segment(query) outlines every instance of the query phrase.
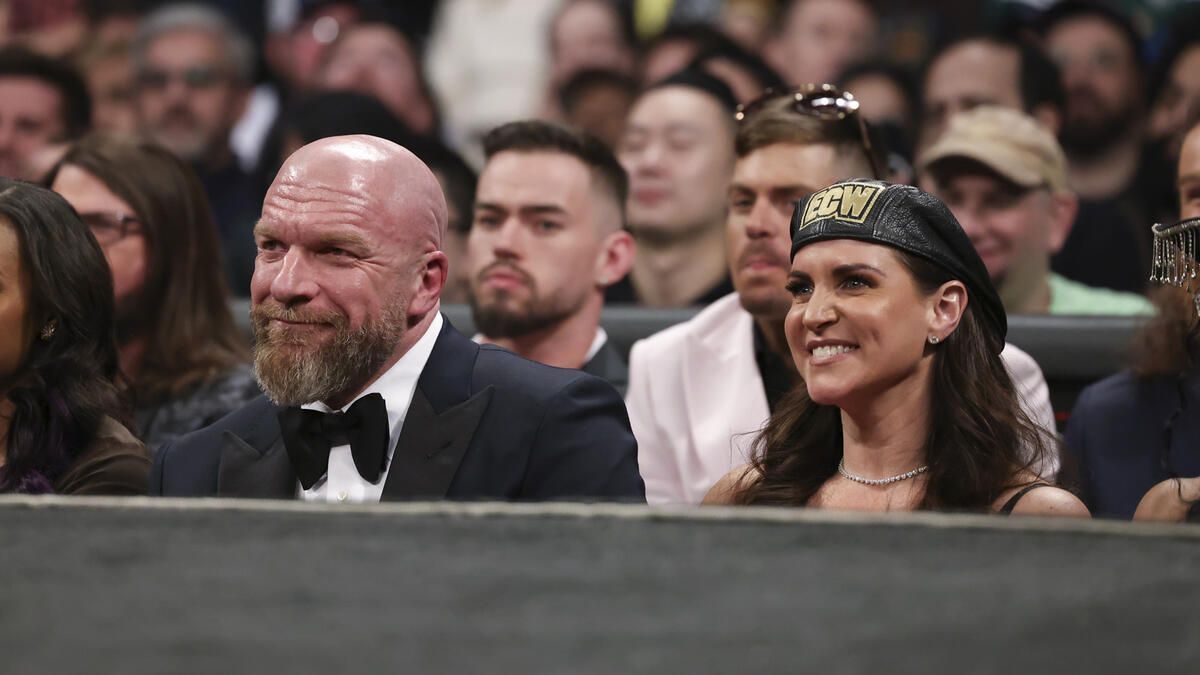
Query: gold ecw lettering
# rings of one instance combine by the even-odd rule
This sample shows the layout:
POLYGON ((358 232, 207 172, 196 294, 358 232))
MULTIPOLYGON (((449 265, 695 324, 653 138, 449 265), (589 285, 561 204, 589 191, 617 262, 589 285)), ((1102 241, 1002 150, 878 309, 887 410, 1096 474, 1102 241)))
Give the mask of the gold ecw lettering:
POLYGON ((848 183, 840 185, 832 186, 814 194, 807 204, 801 226, 805 227, 817 220, 830 218, 857 223, 862 223, 868 217, 881 190, 880 186, 854 183, 848 183))

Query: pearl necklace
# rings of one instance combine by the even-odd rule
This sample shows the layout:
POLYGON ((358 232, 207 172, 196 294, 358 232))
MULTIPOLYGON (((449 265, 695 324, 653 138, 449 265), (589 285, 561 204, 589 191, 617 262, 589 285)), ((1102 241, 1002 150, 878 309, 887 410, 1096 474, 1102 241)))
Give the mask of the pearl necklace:
POLYGON ((844 466, 844 457, 839 463, 837 471, 840 475, 849 480, 862 484, 872 486, 880 486, 910 479, 927 471, 929 466, 925 465, 904 473, 891 477, 879 479, 869 479, 849 473, 844 466))

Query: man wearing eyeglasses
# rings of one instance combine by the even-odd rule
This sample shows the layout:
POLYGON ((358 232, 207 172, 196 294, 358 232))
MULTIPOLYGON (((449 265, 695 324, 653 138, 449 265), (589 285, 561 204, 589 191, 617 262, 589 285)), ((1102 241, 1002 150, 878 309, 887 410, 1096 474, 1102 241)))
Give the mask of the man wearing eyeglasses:
MULTIPOLYGON (((725 472, 748 461, 754 439, 782 398, 800 381, 783 333, 783 323, 792 301, 784 287, 791 267, 789 224, 797 200, 832 183, 857 177, 879 177, 882 150, 870 137, 852 96, 825 85, 772 95, 742 107, 736 137, 737 159, 728 191, 729 214, 725 229, 729 267, 736 292, 719 300, 690 320, 636 343, 631 351, 629 392, 626 401, 639 449, 639 463, 649 503, 697 503, 725 472)), ((1002 354, 1033 420, 1052 430, 1054 422, 1044 378, 1031 357, 1010 346, 1002 354)), ((1048 475, 1057 470, 1057 463, 1041 468, 1048 475)))
POLYGON ((253 47, 220 11, 200 5, 171 5, 154 12, 144 20, 134 41, 133 56, 136 76, 135 111, 140 131, 192 164, 205 187, 221 236, 231 288, 237 295, 248 295, 254 253, 251 227, 257 215, 257 202, 249 176, 240 169, 230 145, 230 133, 247 106, 254 63, 253 47))

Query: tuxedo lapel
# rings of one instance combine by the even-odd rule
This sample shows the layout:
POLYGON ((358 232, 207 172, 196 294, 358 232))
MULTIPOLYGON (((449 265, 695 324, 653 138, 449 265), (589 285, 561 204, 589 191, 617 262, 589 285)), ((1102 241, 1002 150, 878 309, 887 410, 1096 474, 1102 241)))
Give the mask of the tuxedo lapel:
POLYGON ((222 433, 222 446, 218 477, 218 496, 225 497, 290 499, 296 495, 297 481, 281 439, 278 435, 261 451, 231 431, 227 430, 222 433))
POLYGON ((253 421, 233 430, 227 427, 220 435, 220 457, 218 470, 217 495, 224 497, 271 498, 290 499, 295 496, 297 483, 281 439, 277 416, 280 409, 263 396, 252 403, 248 419, 253 421))
POLYGON ((392 458, 382 495, 382 500, 441 499, 445 497, 494 391, 489 387, 477 392, 472 392, 472 377, 480 347, 460 333, 446 320, 420 377, 392 458))
POLYGON ((408 411, 388 472, 381 500, 424 499, 444 499, 491 398, 493 389, 489 387, 462 403, 439 414, 433 407, 419 386, 408 411))

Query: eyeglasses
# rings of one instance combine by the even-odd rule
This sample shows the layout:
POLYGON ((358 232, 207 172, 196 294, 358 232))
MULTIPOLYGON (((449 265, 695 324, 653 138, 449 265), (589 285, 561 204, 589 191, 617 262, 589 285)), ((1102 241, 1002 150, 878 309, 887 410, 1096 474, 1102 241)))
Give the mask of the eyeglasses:
POLYGON ((866 123, 859 113, 860 102, 850 93, 830 84, 810 84, 790 90, 767 89, 760 97, 738 106, 735 113, 735 119, 739 124, 772 102, 791 98, 789 109, 795 113, 830 122, 842 122, 852 119, 857 125, 861 145, 871 166, 875 178, 884 179, 887 175, 875 154, 866 123))
POLYGON ((91 230, 98 243, 103 247, 113 244, 135 233, 140 232, 141 220, 135 216, 118 213, 90 212, 80 214, 80 218, 91 230))
POLYGON ((172 81, 179 80, 190 90, 196 90, 209 89, 229 79, 227 74, 220 68, 208 65, 196 65, 174 72, 164 70, 149 68, 140 71, 137 75, 137 83, 141 88, 158 91, 166 90, 172 81))

